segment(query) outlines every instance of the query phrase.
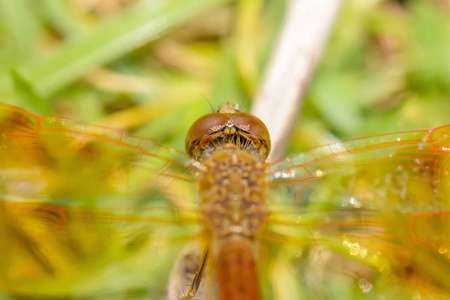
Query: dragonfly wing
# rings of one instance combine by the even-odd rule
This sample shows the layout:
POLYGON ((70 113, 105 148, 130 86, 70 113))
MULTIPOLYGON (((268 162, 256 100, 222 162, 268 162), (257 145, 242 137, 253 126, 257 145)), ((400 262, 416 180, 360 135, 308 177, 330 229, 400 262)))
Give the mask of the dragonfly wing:
POLYGON ((304 295, 318 298, 351 297, 349 298, 366 297, 368 292, 396 299, 415 297, 426 294, 433 299, 446 298, 450 293, 450 173, 450 125, 431 130, 388 134, 339 142, 321 147, 305 153, 287 158, 271 165, 270 185, 274 186, 271 205, 272 216, 267 236, 291 245, 290 256, 296 271, 303 276, 304 295), (351 294, 339 294, 336 290, 344 291, 345 282, 351 294), (337 272, 347 278, 336 277, 337 272))
POLYGON ((169 277, 156 275, 168 271, 180 246, 175 242, 196 232, 197 216, 195 208, 195 193, 192 189, 196 169, 187 156, 148 139, 132 137, 120 131, 68 121, 63 119, 39 116, 15 107, 0 104, 0 242, 3 250, 0 260, 0 292, 27 298, 31 295, 38 297, 86 296, 95 293, 110 293, 119 297, 120 292, 139 288, 158 297, 163 297, 165 283, 155 279, 169 277))

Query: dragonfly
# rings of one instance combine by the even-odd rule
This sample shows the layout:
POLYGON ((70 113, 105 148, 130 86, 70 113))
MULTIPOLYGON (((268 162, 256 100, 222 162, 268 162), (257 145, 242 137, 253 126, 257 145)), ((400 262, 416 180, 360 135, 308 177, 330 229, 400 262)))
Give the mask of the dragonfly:
POLYGON ((332 143, 273 162, 266 159, 270 149, 270 137, 264 124, 254 116, 227 105, 198 119, 189 130, 186 139, 186 154, 147 138, 136 137, 119 130, 90 125, 55 117, 41 116, 14 106, 0 103, 0 299, 350 299, 448 299, 450 290, 450 125, 427 130, 383 134, 332 143))

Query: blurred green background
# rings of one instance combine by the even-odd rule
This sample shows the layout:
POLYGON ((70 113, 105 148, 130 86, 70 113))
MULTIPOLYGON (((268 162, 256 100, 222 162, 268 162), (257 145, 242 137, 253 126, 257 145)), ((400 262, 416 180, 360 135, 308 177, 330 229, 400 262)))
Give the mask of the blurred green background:
MULTIPOLYGON (((189 125, 199 116, 210 111, 209 101, 215 108, 222 103, 244 103, 244 109, 248 110, 264 76, 264 71, 282 24, 287 3, 276 0, 249 0, 237 1, 215 0, 96 0, 69 0, 65 1, 43 0, 0 0, 0 99, 42 114, 62 116, 77 120, 124 128, 135 134, 149 137, 183 150, 184 136, 189 125)), ((292 136, 289 153, 297 152, 332 140, 395 131, 433 128, 450 122, 450 6, 447 0, 422 1, 351 0, 345 1, 319 67, 315 74, 292 136)))

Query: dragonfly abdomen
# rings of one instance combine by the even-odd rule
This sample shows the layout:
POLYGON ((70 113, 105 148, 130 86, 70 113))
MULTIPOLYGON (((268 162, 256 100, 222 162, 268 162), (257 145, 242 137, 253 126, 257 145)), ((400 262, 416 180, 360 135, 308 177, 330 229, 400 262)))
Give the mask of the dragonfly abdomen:
POLYGON ((215 261, 219 290, 219 300, 260 300, 260 296, 254 251, 253 246, 251 241, 240 235, 236 234, 223 239, 219 242, 217 256, 215 261))

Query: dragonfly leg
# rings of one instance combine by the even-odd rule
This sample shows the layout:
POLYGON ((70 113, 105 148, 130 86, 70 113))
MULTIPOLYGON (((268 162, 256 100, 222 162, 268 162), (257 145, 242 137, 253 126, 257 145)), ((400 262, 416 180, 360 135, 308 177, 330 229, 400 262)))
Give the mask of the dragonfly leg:
POLYGON ((169 286, 169 299, 184 300, 188 300, 193 298, 197 295, 198 300, 206 299, 203 294, 206 294, 202 287, 202 293, 197 294, 202 280, 204 277, 208 256, 209 248, 207 247, 203 250, 203 254, 200 258, 200 249, 198 247, 192 247, 185 252, 179 262, 177 263, 175 268, 172 273, 169 286), (189 290, 186 292, 180 292, 185 285, 190 282, 189 290), (195 276, 192 278, 194 267, 195 269, 195 276), (175 292, 178 296, 174 296, 175 292))
POLYGON ((197 294, 201 281, 202 278, 205 271, 207 261, 208 257, 209 248, 207 247, 206 247, 203 254, 201 261, 197 269, 196 274, 192 282, 188 292, 186 296, 183 297, 179 300, 187 300, 191 299, 197 294))

